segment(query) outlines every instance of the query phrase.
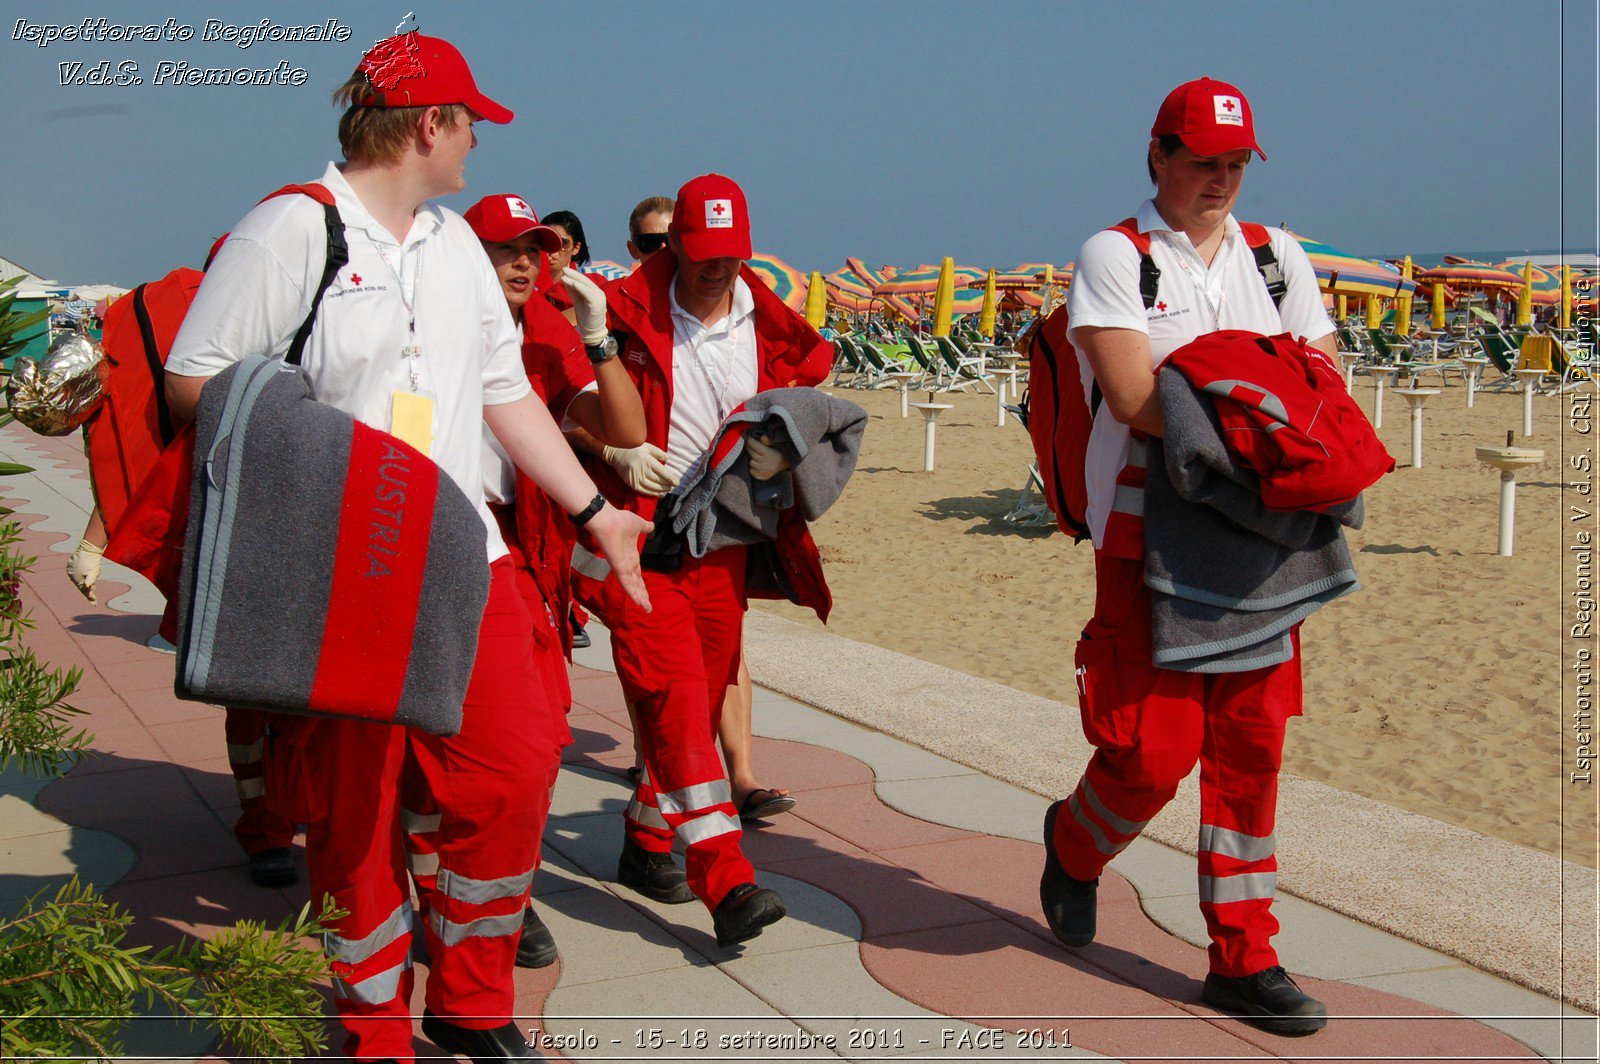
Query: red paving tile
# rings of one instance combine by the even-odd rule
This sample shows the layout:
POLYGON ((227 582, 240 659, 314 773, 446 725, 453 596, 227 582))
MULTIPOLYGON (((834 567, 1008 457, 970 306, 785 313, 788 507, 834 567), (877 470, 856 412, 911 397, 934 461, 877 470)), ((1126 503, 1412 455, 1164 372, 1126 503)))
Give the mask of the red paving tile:
POLYGON ((787 862, 809 860, 839 855, 864 856, 867 851, 804 818, 788 813, 770 820, 744 825, 741 847, 744 853, 759 870, 787 862))
POLYGON ((574 677, 571 683, 574 706, 582 706, 592 711, 613 713, 617 712, 626 713, 626 703, 618 680, 612 674, 598 674, 584 678, 574 677))
POLYGON ((761 863, 758 872, 774 872, 812 884, 848 902, 862 922, 862 941, 914 931, 990 921, 994 915, 974 902, 942 889, 906 869, 866 853, 822 857, 806 856, 787 861, 761 863))
POLYGON ((861 761, 844 753, 798 742, 757 737, 753 742, 752 755, 758 770, 758 775, 765 785, 787 788, 801 804, 810 791, 872 783, 875 778, 871 768, 861 761))
POLYGON ((913 819, 882 804, 870 783, 834 788, 808 793, 805 802, 787 816, 804 818, 866 850, 877 851, 973 836, 972 832, 913 819))

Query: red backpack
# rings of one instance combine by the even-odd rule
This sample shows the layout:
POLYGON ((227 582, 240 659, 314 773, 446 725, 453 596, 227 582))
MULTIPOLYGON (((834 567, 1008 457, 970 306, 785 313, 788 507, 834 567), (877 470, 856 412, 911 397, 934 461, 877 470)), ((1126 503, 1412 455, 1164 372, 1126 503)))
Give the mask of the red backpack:
MULTIPOLYGON (((87 428, 87 449, 96 501, 108 529, 115 529, 137 489, 156 464, 159 455, 177 436, 164 389, 164 363, 204 275, 199 271, 180 267, 159 280, 142 284, 107 308, 101 345, 111 369, 105 383, 106 401, 87 428)), ((306 321, 295 339, 293 352, 303 349, 323 291, 349 257, 342 226, 331 192, 319 184, 284 186, 264 199, 290 194, 304 194, 322 204, 328 217, 329 252, 323 280, 306 321)))
MULTIPOLYGON (((1064 304, 1052 312, 1033 332, 1028 346, 1029 387, 1021 405, 1023 420, 1030 434, 1047 505, 1056 516, 1059 529, 1080 541, 1089 537, 1085 467, 1089 438, 1102 398, 1098 383, 1087 373, 1069 338, 1068 307, 1064 304)), ((1240 222, 1240 229, 1275 306, 1279 308, 1288 288, 1265 226, 1240 222)), ((1140 254, 1140 294, 1146 311, 1157 303, 1160 272, 1151 256, 1149 235, 1140 232, 1135 218, 1129 218, 1110 228, 1128 238, 1140 254)))

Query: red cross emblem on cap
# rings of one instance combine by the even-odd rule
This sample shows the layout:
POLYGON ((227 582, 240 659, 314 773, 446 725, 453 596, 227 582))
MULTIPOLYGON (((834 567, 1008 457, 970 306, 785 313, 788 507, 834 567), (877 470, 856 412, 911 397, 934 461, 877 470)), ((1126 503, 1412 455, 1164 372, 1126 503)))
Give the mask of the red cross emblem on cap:
POLYGON ((1156 309, 1161 312, 1164 312, 1167 308, 1167 304, 1163 301, 1156 303, 1156 309))
POLYGON ((713 208, 713 212, 720 216, 720 215, 724 213, 726 208, 722 203, 717 203, 713 208))
POLYGON ((351 279, 352 284, 359 286, 362 282, 362 280, 358 274, 352 272, 351 279))
POLYGON ((1226 100, 1223 104, 1223 108, 1228 111, 1234 110, 1234 103, 1230 100, 1226 100))

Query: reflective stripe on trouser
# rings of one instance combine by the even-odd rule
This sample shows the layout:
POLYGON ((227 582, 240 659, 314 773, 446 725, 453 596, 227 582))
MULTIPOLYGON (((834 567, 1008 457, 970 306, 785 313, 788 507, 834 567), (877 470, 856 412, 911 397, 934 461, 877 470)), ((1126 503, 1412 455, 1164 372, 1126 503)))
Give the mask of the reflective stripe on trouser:
POLYGON ((1199 760, 1201 768, 1200 906, 1211 938, 1210 969, 1226 976, 1244 976, 1279 963, 1270 941, 1279 928, 1271 908, 1276 869, 1273 839, 1278 775, 1287 718, 1301 713, 1301 693, 1298 628, 1293 635, 1295 658, 1281 665, 1241 673, 1197 674, 1158 669, 1151 665, 1148 594, 1141 564, 1096 553, 1097 607, 1075 654, 1084 731, 1096 751, 1056 823, 1054 843, 1061 866, 1076 879, 1092 879, 1144 829, 1199 760))
POLYGON ((657 803, 657 795, 646 770, 641 773, 633 795, 624 812, 624 825, 626 838, 648 852, 659 853, 671 852, 675 833, 662 814, 657 803))
POLYGON ((246 854, 291 846, 296 832, 295 823, 268 807, 264 778, 267 723, 264 714, 252 710, 230 707, 225 709, 224 730, 230 769, 240 801, 240 813, 234 825, 235 836, 246 854))
MULTIPOLYGON (((729 547, 697 559, 686 556, 677 573, 644 573, 653 609, 647 614, 628 601, 612 576, 604 584, 604 612, 612 631, 613 656, 625 695, 634 706, 657 813, 684 843, 686 872, 691 889, 712 909, 736 885, 754 881, 754 870, 741 851, 739 823, 714 741, 723 695, 736 678, 745 605, 745 547, 729 547)), ((666 848, 650 842, 646 794, 629 823, 630 838, 655 850, 666 848)))
POLYGON ((338 989, 334 1004, 349 1034, 343 1052, 357 1061, 412 1058, 412 972, 409 963, 411 925, 402 808, 411 808, 418 793, 432 796, 433 809, 412 809, 411 828, 438 826, 432 833, 443 882, 434 890, 425 929, 432 963, 424 999, 427 1008, 466 1027, 489 1028, 505 1024, 514 1011, 513 964, 519 924, 548 804, 546 781, 559 752, 551 736, 527 726, 530 701, 544 694, 533 670, 526 606, 513 590, 509 565, 496 563, 459 735, 447 739, 389 725, 322 718, 294 718, 284 726, 303 730, 299 771, 320 782, 322 802, 306 836, 313 899, 329 895, 351 915, 338 922, 328 943, 338 989))

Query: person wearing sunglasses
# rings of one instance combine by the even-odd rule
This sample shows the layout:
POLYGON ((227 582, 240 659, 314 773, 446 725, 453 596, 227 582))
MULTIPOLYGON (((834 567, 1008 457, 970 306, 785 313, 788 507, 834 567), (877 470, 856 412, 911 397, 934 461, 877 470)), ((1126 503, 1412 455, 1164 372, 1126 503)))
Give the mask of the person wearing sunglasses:
POLYGON ((663 196, 652 196, 637 204, 629 216, 629 239, 627 245, 631 257, 640 263, 667 247, 668 230, 672 220, 674 204, 673 198, 663 196))
POLYGON ((568 266, 578 270, 590 262, 591 258, 581 221, 569 210, 552 211, 544 217, 543 224, 555 232, 560 242, 545 254, 544 263, 540 270, 539 293, 571 322, 577 325, 577 313, 566 287, 562 282, 563 272, 568 266))

